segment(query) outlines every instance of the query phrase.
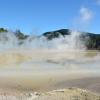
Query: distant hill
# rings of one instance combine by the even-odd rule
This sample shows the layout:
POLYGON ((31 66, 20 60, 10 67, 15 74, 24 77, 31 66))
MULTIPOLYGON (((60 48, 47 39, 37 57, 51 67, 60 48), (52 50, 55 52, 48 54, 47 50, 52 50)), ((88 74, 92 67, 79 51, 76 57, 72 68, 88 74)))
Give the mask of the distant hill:
MULTIPOLYGON (((81 39, 85 41, 86 37, 89 37, 88 41, 85 42, 85 44, 87 48, 87 49, 92 50, 100 50, 100 34, 96 34, 87 32, 80 32, 82 33, 80 37, 81 39)), ((70 35, 71 34, 71 30, 67 29, 62 29, 53 31, 49 32, 46 32, 41 35, 42 36, 46 37, 48 40, 53 40, 51 39, 59 38, 61 36, 65 37, 66 35, 70 35)), ((17 31, 13 32, 15 35, 19 40, 24 40, 28 38, 29 36, 30 35, 26 35, 19 30, 15 30, 17 31)), ((7 32, 8 32, 8 30, 3 28, 0 28, 0 33, 7 32)))
MULTIPOLYGON (((94 50, 100 50, 100 34, 96 34, 87 32, 81 32, 81 36, 80 36, 82 40, 86 39, 86 37, 89 37, 88 41, 86 41, 85 46, 86 44, 87 49, 94 50)), ((53 40, 51 39, 57 38, 61 36, 65 37, 66 35, 70 35, 71 34, 71 30, 67 29, 63 29, 54 31, 50 32, 47 32, 43 33, 43 36, 47 37, 48 40, 53 40)))
MULTIPOLYGON (((29 36, 27 35, 26 35, 19 30, 15 30, 17 31, 13 32, 18 39, 25 39, 29 36)), ((10 32, 6 29, 2 28, 0 28, 0 29, 0 33, 10 32)))
POLYGON ((47 37, 47 39, 51 40, 55 38, 59 38, 57 37, 62 36, 70 35, 70 30, 68 29, 63 29, 54 31, 50 32, 47 32, 43 33, 43 36, 47 37))

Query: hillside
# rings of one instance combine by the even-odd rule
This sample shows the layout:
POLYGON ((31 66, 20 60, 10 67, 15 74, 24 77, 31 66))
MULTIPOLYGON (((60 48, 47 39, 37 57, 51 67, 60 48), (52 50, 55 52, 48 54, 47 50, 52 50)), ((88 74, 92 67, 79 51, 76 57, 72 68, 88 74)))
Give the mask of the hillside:
MULTIPOLYGON (((80 39, 86 41, 84 42, 87 48, 87 49, 92 50, 100 50, 100 34, 96 34, 87 32, 81 32, 80 39), (88 40, 85 39, 88 37, 88 40)), ((61 29, 59 30, 48 32, 43 33, 41 36, 43 36, 47 38, 47 40, 51 40, 55 38, 59 38, 61 36, 65 37, 66 36, 71 34, 71 30, 67 29, 61 29)), ((18 39, 20 40, 24 40, 28 38, 29 36, 30 35, 26 35, 19 30, 15 30, 17 31, 13 32, 18 39)), ((3 28, 0 28, 0 33, 7 32, 8 32, 8 30, 3 28)))
MULTIPOLYGON (((87 32, 81 32, 80 38, 82 38, 80 39, 85 41, 86 37, 88 37, 88 40, 86 40, 85 44, 88 50, 89 49, 92 50, 90 49, 95 50, 100 50, 100 34, 96 34, 87 32)), ((66 35, 70 35, 71 34, 71 30, 67 29, 63 29, 54 31, 51 32, 47 32, 42 35, 46 37, 47 37, 48 40, 53 40, 51 39, 57 38, 61 36, 65 37, 66 35)))

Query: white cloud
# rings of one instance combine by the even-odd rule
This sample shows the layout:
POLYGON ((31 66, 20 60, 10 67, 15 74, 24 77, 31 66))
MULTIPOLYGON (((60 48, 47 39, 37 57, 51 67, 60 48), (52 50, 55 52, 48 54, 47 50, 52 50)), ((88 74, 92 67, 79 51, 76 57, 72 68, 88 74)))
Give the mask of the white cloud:
POLYGON ((93 15, 92 11, 85 7, 81 7, 80 11, 79 12, 79 22, 83 23, 87 23, 90 22, 90 21, 93 17, 93 15))
POLYGON ((100 6, 100 0, 96 0, 98 6, 99 4, 100 6))
POLYGON ((90 24, 93 18, 95 13, 90 9, 86 7, 82 6, 79 10, 77 14, 76 15, 76 16, 73 20, 73 28, 79 30, 83 30, 87 28, 90 24))

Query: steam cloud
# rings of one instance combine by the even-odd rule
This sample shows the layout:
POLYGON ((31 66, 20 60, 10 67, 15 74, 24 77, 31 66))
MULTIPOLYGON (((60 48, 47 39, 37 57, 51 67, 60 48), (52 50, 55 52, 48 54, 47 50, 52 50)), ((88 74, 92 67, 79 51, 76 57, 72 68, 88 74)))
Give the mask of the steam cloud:
POLYGON ((81 8, 79 12, 80 16, 79 14, 79 21, 83 23, 85 23, 90 22, 93 17, 93 15, 92 11, 85 7, 81 7, 81 8))
POLYGON ((58 38, 56 38, 52 40, 47 40, 47 38, 43 36, 39 37, 33 36, 31 36, 25 40, 21 40, 17 39, 18 38, 14 35, 15 34, 10 32, 2 33, 0 35, 0 50, 9 49, 22 48, 41 49, 39 48, 44 49, 49 49, 64 50, 84 50, 85 48, 85 46, 83 42, 80 38, 81 33, 76 31, 72 31, 71 33, 70 31, 70 35, 66 35, 65 37, 61 36, 58 38))
POLYGON ((97 1, 97 5, 99 5, 100 7, 100 0, 95 0, 97 1))

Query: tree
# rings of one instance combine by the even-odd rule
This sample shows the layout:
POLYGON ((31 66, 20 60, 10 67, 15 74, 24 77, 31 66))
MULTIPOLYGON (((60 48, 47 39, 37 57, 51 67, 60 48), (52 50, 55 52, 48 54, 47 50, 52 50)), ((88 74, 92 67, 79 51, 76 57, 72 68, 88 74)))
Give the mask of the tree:
POLYGON ((7 32, 7 30, 3 28, 0 28, 0 33, 3 32, 7 32))
POLYGON ((26 39, 27 38, 26 35, 24 35, 19 29, 15 31, 15 34, 18 39, 23 40, 21 39, 26 39))

